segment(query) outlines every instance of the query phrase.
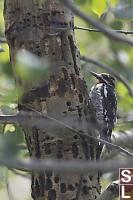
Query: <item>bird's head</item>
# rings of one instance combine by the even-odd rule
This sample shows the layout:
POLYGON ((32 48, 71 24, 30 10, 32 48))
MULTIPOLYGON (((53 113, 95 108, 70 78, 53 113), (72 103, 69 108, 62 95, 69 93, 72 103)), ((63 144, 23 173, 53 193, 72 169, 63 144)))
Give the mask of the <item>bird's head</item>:
POLYGON ((92 76, 93 75, 96 79, 97 77, 97 79, 99 82, 100 83, 104 83, 111 86, 115 87, 115 81, 114 76, 113 78, 110 74, 104 73, 98 74, 94 72, 90 72, 92 76))

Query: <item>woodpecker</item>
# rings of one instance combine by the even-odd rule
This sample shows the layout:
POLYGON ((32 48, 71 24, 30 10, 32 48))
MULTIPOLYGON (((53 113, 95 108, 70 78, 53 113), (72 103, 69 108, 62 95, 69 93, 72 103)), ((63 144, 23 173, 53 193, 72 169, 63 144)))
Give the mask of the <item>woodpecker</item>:
MULTIPOLYGON (((89 95, 91 104, 94 111, 96 120, 100 128, 100 138, 105 140, 109 142, 111 142, 111 138, 112 130, 113 130, 117 119, 116 115, 117 109, 117 101, 115 93, 115 79, 109 74, 104 73, 98 74, 94 72, 90 72, 98 81, 92 88, 89 95)), ((100 144, 100 152, 102 151, 103 145, 104 144, 100 144)))

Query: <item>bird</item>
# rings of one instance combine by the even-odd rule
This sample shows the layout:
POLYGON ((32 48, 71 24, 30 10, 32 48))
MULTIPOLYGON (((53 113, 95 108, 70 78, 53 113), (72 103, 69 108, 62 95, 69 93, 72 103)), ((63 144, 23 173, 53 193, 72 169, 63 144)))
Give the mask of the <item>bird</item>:
MULTIPOLYGON (((117 109, 117 99, 115 93, 115 79, 112 75, 105 73, 103 73, 99 74, 94 72, 90 72, 91 75, 95 77, 98 81, 91 89, 89 95, 89 99, 91 103, 92 108, 94 112, 96 121, 98 124, 100 128, 100 139, 102 139, 106 141, 111 143, 111 138, 112 132, 114 128, 117 121, 117 115, 116 117, 117 109)), ((100 144, 99 151, 101 155, 101 153, 104 145, 100 144)), ((106 145, 109 152, 110 147, 107 146, 109 145, 106 145)))

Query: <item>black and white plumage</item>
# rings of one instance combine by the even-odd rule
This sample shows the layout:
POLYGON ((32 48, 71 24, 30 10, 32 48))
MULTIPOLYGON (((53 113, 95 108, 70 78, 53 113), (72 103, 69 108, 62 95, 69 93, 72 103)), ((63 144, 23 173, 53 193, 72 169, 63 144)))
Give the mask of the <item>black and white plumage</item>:
MULTIPOLYGON (((94 72, 90 72, 93 76, 97 78, 98 82, 97 84, 93 86, 90 92, 90 98, 91 104, 95 113, 95 116, 98 123, 100 127, 100 138, 105 140, 109 142, 111 142, 111 137, 112 131, 114 128, 117 118, 116 119, 117 104, 117 100, 115 94, 115 79, 110 75, 105 73, 99 74, 98 74, 94 72)), ((101 148, 102 150, 103 145, 100 146, 102 146, 101 148)))

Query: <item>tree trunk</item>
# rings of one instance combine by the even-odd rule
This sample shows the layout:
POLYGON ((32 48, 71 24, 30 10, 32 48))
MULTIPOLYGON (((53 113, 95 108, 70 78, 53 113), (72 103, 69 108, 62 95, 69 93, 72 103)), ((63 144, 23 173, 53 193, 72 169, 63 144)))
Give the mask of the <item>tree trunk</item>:
MULTIPOLYGON (((43 1, 35 0, 5 0, 4 13, 6 33, 6 37, 9 45, 11 61, 17 85, 18 83, 25 89, 25 94, 19 105, 19 111, 31 111, 35 110, 64 122, 69 125, 88 132, 89 124, 86 119, 86 113, 84 108, 85 101, 88 97, 88 91, 84 80, 81 73, 80 64, 80 56, 75 42, 73 28, 73 14, 58 0, 48 0, 43 1), (32 87, 16 76, 15 61, 16 52, 20 49, 26 49, 39 57, 50 58, 52 65, 52 73, 44 83, 36 86, 32 87)), ((42 130, 35 127, 25 126, 23 127, 28 148, 31 157, 41 159, 49 158, 64 159, 77 159, 96 160, 97 145, 83 137, 80 137, 69 130, 65 128, 61 130, 53 127, 53 131, 48 129, 42 130)), ((71 175, 45 171, 41 172, 32 172, 32 198, 38 200, 74 200, 77 192, 80 179, 80 175, 71 175)), ((83 177, 80 199, 89 200, 95 199, 99 196, 100 190, 99 176, 98 173, 89 173, 83 177)))

